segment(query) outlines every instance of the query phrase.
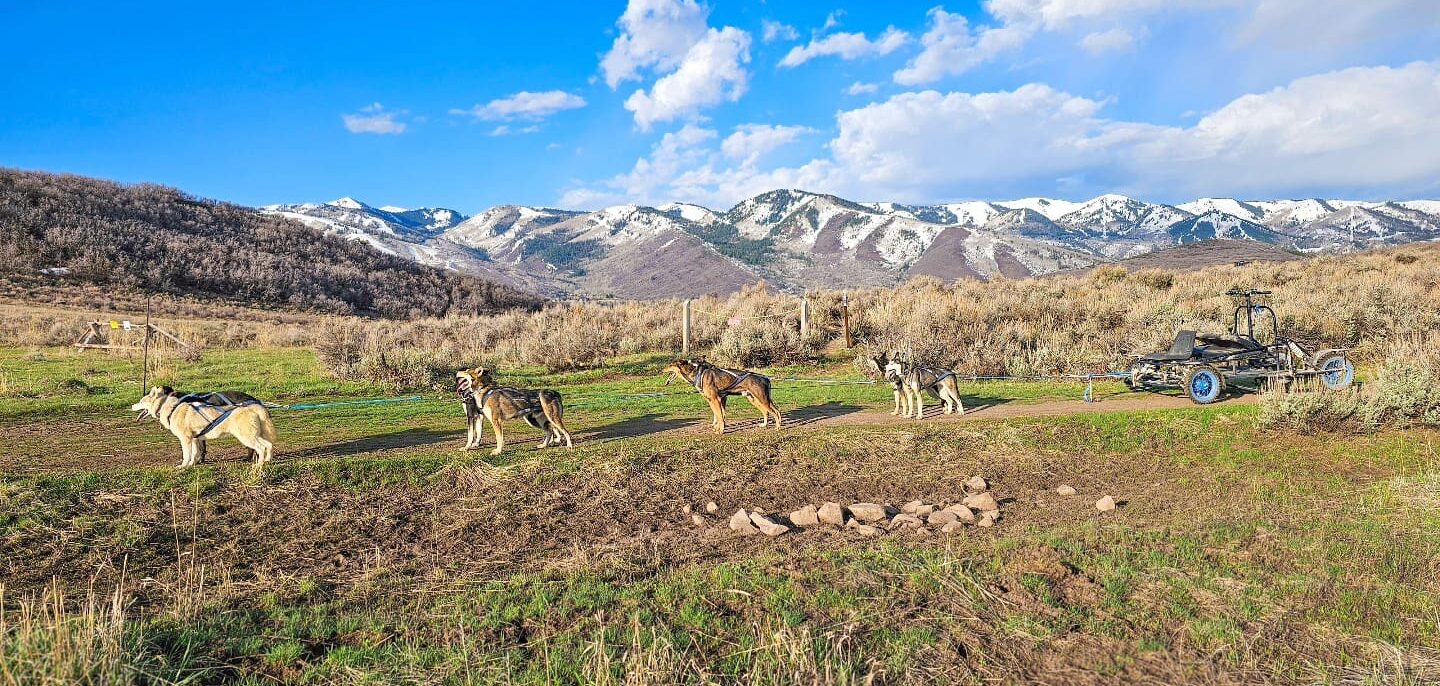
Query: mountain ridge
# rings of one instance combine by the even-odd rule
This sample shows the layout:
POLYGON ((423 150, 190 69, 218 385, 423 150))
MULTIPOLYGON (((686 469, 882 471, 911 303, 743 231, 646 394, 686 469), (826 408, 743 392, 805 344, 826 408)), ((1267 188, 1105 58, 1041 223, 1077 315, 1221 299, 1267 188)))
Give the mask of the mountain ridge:
POLYGON ((914 205, 890 202, 857 202, 831 194, 778 188, 747 198, 722 211, 691 203, 673 202, 651 207, 631 203, 586 211, 501 204, 468 217, 446 208, 376 208, 349 197, 323 204, 274 205, 260 208, 422 262, 473 273, 546 294, 633 297, 682 297, 729 290, 760 279, 784 290, 891 285, 921 274, 946 278, 982 278, 1038 275, 1138 257, 1169 247, 1220 239, 1252 241, 1303 254, 1333 252, 1440 239, 1440 200, 1356 201, 1330 199, 1252 200, 1213 197, 1171 205, 1111 193, 1082 201, 1037 197, 914 205))

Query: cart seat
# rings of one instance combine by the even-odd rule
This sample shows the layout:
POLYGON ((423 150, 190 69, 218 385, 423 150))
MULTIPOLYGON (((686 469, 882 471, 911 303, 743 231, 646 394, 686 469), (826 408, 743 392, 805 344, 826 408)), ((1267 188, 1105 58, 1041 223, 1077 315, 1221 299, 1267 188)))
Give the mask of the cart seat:
POLYGON ((1182 361, 1190 359, 1194 352, 1196 337, 1196 332, 1192 330, 1183 330, 1178 332, 1168 351, 1150 354, 1141 358, 1141 360, 1151 362, 1165 362, 1182 361))
POLYGON ((1204 334, 1199 337, 1200 343, 1205 346, 1232 351, 1253 351, 1265 349, 1258 342, 1249 337, 1226 334, 1204 334))

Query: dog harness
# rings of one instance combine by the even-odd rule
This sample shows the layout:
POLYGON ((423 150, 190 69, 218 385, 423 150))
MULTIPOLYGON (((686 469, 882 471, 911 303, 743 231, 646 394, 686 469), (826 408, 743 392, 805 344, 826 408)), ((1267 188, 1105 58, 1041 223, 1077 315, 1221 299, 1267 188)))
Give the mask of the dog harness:
POLYGON ((718 390, 716 394, 723 395, 729 393, 746 379, 754 376, 769 382, 769 378, 763 375, 749 371, 737 372, 716 367, 707 367, 698 370, 694 378, 693 385, 697 391, 702 391, 702 386, 703 376, 705 372, 721 372, 729 374, 734 377, 730 384, 723 388, 718 390))
MULTIPOLYGON (((500 393, 514 400, 529 401, 533 395, 536 402, 539 402, 538 392, 529 392, 518 389, 512 389, 501 387, 493 387, 488 389, 477 398, 474 389, 469 389, 469 397, 476 400, 477 409, 481 409, 490 396, 496 393, 500 393)), ((514 416, 521 419, 542 411, 543 408, 531 406, 522 408, 514 416)))
POLYGON ((246 401, 239 403, 229 403, 229 398, 222 393, 189 393, 178 397, 174 395, 168 396, 176 398, 176 402, 166 414, 162 425, 169 427, 174 414, 181 405, 188 404, 197 412, 202 408, 218 409, 222 407, 226 407, 201 430, 191 438, 197 440, 216 428, 231 414, 236 410, 251 405, 260 405, 259 401, 246 401), (198 398, 206 397, 214 394, 225 401, 228 405, 218 406, 194 401, 198 398))

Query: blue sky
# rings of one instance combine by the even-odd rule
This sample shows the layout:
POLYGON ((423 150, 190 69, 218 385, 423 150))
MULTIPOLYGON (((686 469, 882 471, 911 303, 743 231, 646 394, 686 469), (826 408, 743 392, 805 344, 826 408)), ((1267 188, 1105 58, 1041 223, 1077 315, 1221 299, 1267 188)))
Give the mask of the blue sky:
POLYGON ((1201 196, 1407 198, 1440 197, 1440 1, 1408 0, 993 0, 986 2, 798 2, 638 0, 628 3, 370 2, 133 3, 8 1, 0 11, 0 165, 173 185, 198 195, 254 205, 356 197, 374 204, 448 206, 470 213, 501 202, 589 207, 615 203, 685 200, 721 207, 768 188, 796 186, 858 199, 924 202, 1045 195, 1076 199, 1114 191, 1171 203, 1201 196))

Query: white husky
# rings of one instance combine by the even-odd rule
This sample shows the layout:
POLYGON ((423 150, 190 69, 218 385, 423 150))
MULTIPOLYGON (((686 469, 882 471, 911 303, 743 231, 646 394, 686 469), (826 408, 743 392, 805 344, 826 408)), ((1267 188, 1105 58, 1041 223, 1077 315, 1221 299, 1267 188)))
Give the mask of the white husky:
POLYGON ((199 463, 204 454, 204 441, 231 434, 242 444, 254 451, 257 466, 262 466, 272 458, 276 432, 267 408, 257 401, 250 400, 234 405, 214 405, 187 399, 186 395, 159 387, 154 387, 129 409, 140 413, 139 418, 151 416, 180 440, 183 457, 178 467, 188 467, 199 463))

